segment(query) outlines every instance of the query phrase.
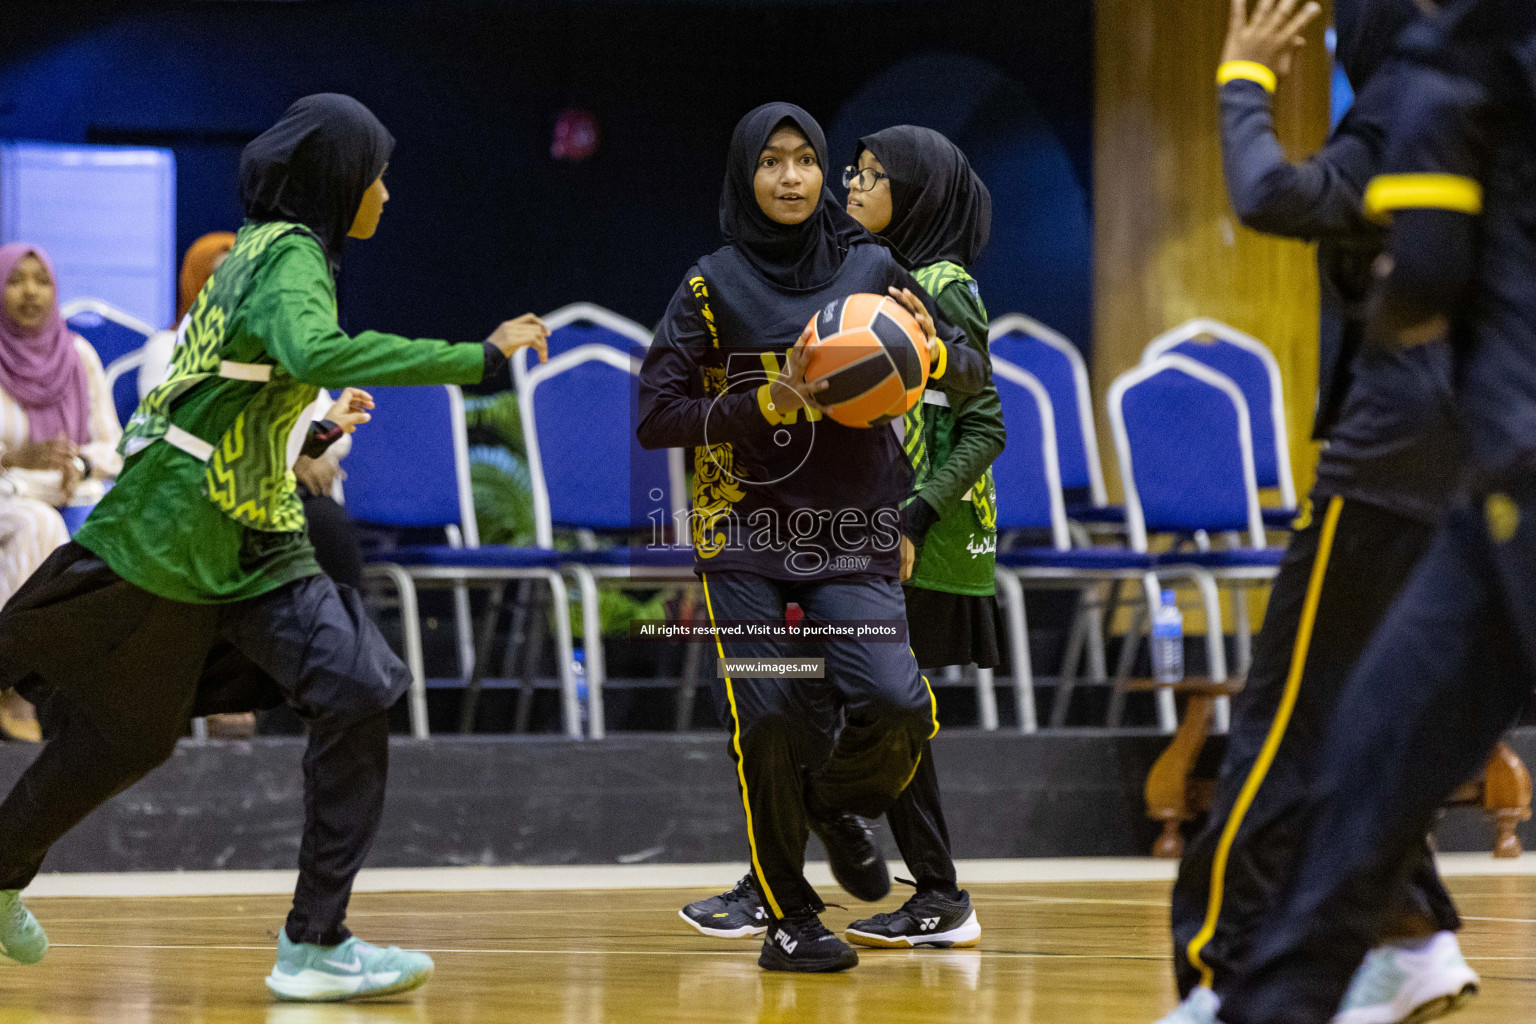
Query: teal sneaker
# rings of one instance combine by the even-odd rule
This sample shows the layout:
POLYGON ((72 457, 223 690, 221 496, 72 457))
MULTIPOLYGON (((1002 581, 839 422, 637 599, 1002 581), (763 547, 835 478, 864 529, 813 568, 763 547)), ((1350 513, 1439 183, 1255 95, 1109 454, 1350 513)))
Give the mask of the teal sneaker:
POLYGON ((23 903, 20 890, 0 890, 0 946, 7 957, 21 964, 28 965, 38 963, 47 951, 49 944, 46 934, 40 924, 23 903))
POLYGON ((425 954, 401 950, 397 947, 379 948, 353 937, 338 945, 329 947, 292 942, 284 930, 279 938, 277 963, 266 980, 267 987, 282 1001, 329 1002, 402 993, 416 989, 428 981, 434 970, 433 960, 425 954))

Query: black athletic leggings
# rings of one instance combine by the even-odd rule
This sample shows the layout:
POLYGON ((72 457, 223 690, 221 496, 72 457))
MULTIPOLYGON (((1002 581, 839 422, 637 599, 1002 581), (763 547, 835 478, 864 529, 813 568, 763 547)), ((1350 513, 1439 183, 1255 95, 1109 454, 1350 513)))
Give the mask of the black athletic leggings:
POLYGON ((370 849, 381 818, 389 760, 387 710, 405 690, 410 677, 366 615, 356 592, 321 575, 300 579, 258 598, 230 605, 192 605, 156 597, 122 580, 84 548, 71 543, 52 555, 0 614, 0 680, 20 680, 22 692, 39 704, 45 747, 0 807, 0 889, 22 889, 33 879, 52 845, 93 810, 170 758, 192 715, 264 708, 286 701, 310 727, 304 763, 305 821, 299 859, 300 875, 286 929, 291 940, 332 946, 350 935, 343 923, 353 880, 370 849))

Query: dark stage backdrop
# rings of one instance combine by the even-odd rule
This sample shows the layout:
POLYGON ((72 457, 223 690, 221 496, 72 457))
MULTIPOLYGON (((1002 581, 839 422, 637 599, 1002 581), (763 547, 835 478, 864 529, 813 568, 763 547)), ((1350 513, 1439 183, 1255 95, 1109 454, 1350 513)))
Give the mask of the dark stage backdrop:
POLYGON ((341 287, 344 323, 454 339, 483 337, 500 318, 588 299, 653 325, 691 261, 719 245, 716 210, 726 140, 737 117, 759 102, 785 98, 809 108, 834 137, 832 178, 849 159, 853 134, 907 119, 945 130, 969 150, 999 202, 997 242, 979 269, 991 312, 1027 311, 1087 345, 1091 324, 1090 195, 1093 24, 1090 0, 738 4, 632 3, 193 3, 162 7, 35 4, 9 13, 0 49, 0 138, 164 145, 178 156, 178 248, 205 231, 237 226, 236 169, 240 147, 299 95, 322 90, 349 92, 373 107, 399 140, 388 178, 393 196, 378 236, 348 254, 341 287), (601 150, 586 164, 559 163, 549 153, 555 118, 567 106, 590 109, 602 126, 601 150))

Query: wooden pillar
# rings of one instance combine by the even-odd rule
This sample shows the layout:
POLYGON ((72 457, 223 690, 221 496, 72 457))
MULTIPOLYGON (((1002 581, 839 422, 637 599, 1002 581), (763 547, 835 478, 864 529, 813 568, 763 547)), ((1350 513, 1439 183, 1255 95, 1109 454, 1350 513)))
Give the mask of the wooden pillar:
MULTIPOLYGON (((1309 440, 1317 386, 1318 294, 1313 246, 1263 236, 1239 226, 1227 198, 1222 174, 1215 76, 1230 12, 1226 0, 1096 0, 1095 239, 1095 326, 1092 373, 1106 476, 1119 488, 1112 442, 1102 400, 1113 378, 1138 362, 1143 348, 1153 336, 1196 316, 1212 316, 1264 340, 1276 354, 1285 380, 1293 466, 1299 495, 1304 496, 1314 476, 1315 448, 1309 440)), ((1331 65, 1323 41, 1327 12, 1308 29, 1308 47, 1278 89, 1276 112, 1280 140, 1293 160, 1321 146, 1329 128, 1331 65)))

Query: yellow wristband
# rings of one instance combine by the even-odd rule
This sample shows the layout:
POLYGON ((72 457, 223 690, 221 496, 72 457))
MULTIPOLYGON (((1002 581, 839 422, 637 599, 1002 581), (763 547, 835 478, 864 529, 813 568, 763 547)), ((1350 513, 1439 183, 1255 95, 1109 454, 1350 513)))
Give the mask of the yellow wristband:
POLYGON ((935 337, 935 343, 938 348, 938 354, 935 363, 936 367, 931 371, 930 376, 933 379, 939 379, 943 377, 947 367, 947 347, 941 338, 935 337))
POLYGON ((1217 69, 1217 85, 1221 86, 1233 81, 1242 80, 1254 82, 1260 85, 1269 93, 1273 94, 1277 87, 1277 78, 1273 70, 1261 63, 1245 60, 1224 61, 1217 69))
POLYGON ((757 398, 760 410, 765 419, 769 424, 777 426, 785 422, 784 416, 774 408, 774 404, 771 400, 771 385, 765 384, 757 388, 757 398))

